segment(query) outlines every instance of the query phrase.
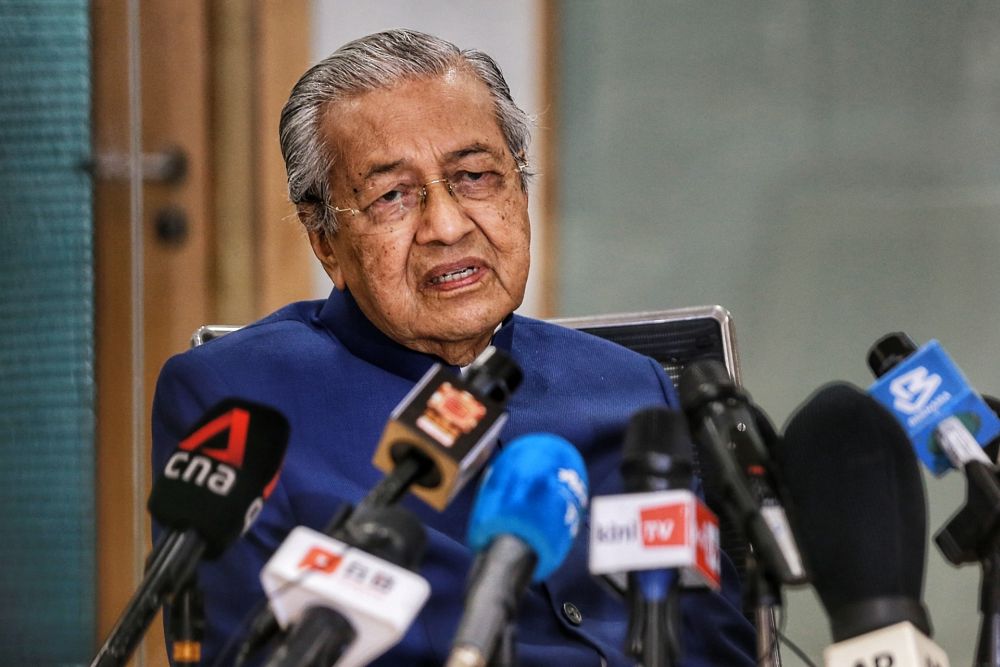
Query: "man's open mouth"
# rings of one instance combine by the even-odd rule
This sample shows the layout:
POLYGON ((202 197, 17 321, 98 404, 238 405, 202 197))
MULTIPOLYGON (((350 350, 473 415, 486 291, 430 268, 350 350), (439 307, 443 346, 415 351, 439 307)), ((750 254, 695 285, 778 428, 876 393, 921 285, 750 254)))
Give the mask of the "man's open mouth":
POLYGON ((469 277, 479 270, 478 267, 470 266, 435 277, 430 280, 430 284, 435 285, 443 284, 460 280, 469 277))

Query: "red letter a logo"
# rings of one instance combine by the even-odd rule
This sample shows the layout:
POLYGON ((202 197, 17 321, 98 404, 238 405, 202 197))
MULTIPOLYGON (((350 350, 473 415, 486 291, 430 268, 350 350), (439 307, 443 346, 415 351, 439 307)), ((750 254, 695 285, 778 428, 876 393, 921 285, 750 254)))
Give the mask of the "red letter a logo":
POLYGON ((206 442, 227 430, 229 435, 224 449, 204 449, 201 453, 240 469, 244 458, 250 414, 245 410, 240 408, 235 408, 212 420, 187 437, 180 443, 179 448, 188 451, 194 450, 203 446, 206 442))

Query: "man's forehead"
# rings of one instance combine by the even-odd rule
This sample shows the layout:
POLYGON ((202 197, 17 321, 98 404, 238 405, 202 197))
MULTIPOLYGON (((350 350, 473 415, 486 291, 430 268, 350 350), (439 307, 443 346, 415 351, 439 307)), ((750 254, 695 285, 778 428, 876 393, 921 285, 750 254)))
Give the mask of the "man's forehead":
POLYGON ((348 167, 354 176, 391 170, 431 159, 441 164, 470 155, 482 155, 501 160, 506 151, 506 143, 496 115, 493 100, 485 84, 471 74, 459 76, 435 77, 407 81, 397 85, 368 92, 332 104, 326 111, 322 129, 337 161, 348 167))

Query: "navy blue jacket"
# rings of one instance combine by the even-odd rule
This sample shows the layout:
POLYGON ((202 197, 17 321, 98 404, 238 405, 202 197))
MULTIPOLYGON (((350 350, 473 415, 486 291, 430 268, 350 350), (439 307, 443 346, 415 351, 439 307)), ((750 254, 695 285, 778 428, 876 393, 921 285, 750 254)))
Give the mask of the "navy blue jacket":
MULTIPOLYGON (((222 398, 234 396, 274 406, 290 419, 291 437, 279 483, 253 528, 216 561, 201 565, 197 576, 204 593, 208 627, 202 664, 211 665, 228 640, 242 640, 245 620, 263 598, 258 571, 296 524, 322 529, 342 502, 358 502, 383 476, 370 462, 389 413, 437 359, 400 346, 378 331, 362 314, 350 295, 335 291, 327 301, 296 302, 247 327, 170 359, 160 374, 153 406, 153 472, 158 475, 171 451, 206 409, 222 398)), ((522 434, 541 431, 558 434, 576 445, 586 461, 592 496, 621 492, 619 469, 622 434, 629 418, 637 409, 656 404, 677 405, 673 385, 655 361, 587 334, 515 315, 496 333, 493 344, 511 353, 524 370, 525 380, 508 405, 509 419, 500 436, 500 446, 522 434)), ((529 588, 518 611, 518 662, 523 665, 630 665, 623 648, 627 619, 626 606, 588 576, 586 526, 567 559, 547 581, 529 588), (582 624, 573 624, 563 610, 569 602, 582 613, 582 624)), ((470 483, 442 513, 409 496, 402 502, 422 519, 428 531, 428 551, 420 572, 431 584, 431 598, 402 641, 375 665, 442 665, 462 612, 464 584, 473 557, 463 540, 476 485, 470 483)), ((724 592, 692 591, 682 593, 684 666, 753 665, 754 632, 740 612, 739 586, 733 567, 724 562, 724 592)))

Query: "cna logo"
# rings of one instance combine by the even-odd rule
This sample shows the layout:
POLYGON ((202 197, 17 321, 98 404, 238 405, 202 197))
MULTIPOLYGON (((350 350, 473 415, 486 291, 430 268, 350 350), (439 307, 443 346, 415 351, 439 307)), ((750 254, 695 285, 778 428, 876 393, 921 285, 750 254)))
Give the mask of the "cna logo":
MULTIPOLYGON (((168 461, 163 475, 170 479, 176 479, 207 489, 216 495, 227 496, 235 484, 237 476, 236 470, 243 466, 250 418, 249 412, 241 408, 233 409, 210 421, 185 438, 168 461), (215 446, 210 448, 206 445, 224 433, 228 433, 223 447, 215 446)), ((277 475, 264 491, 264 499, 268 496, 277 480, 277 475)))
POLYGON ((683 504, 672 504, 656 507, 640 509, 640 519, 641 537, 644 547, 659 547, 682 546, 686 545, 686 532, 687 506, 683 504))
POLYGON ((889 388, 894 398, 894 408, 906 414, 914 414, 926 407, 942 382, 941 376, 935 373, 930 373, 926 367, 920 366, 898 377, 891 382, 889 388))
POLYGON ((307 569, 318 572, 327 573, 331 573, 335 571, 342 561, 342 556, 333 553, 321 547, 314 546, 304 555, 298 566, 299 569, 307 569))
POLYGON ((191 451, 199 448, 218 435, 228 430, 228 435, 225 448, 201 449, 202 453, 218 461, 238 468, 242 467, 244 457, 250 418, 249 412, 241 408, 234 408, 204 425, 186 438, 180 443, 179 448, 185 451, 191 451))

